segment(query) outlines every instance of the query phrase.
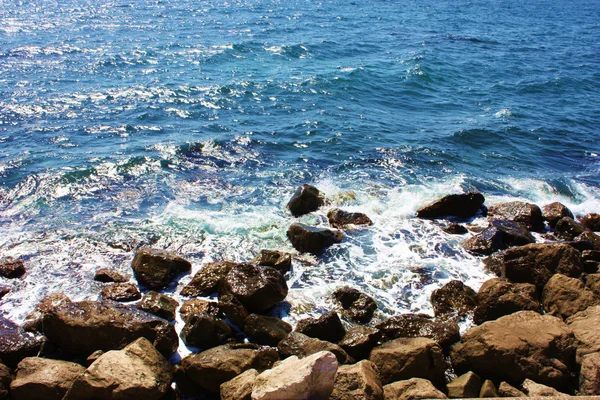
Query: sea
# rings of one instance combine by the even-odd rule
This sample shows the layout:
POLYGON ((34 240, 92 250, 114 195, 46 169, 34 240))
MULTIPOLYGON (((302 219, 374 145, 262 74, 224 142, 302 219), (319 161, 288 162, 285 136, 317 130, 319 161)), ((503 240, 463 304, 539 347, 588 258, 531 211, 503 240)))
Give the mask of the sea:
MULTIPOLYGON (((600 3, 596 0, 287 0, 0 0, 0 256, 24 260, 28 272, 22 279, 0 279, 12 289, 0 302, 0 314, 20 324, 42 298, 60 291, 75 300, 98 299, 102 284, 92 280, 96 269, 110 267, 132 278, 131 264, 136 248, 147 246, 172 251, 191 261, 193 270, 163 291, 184 302, 178 292, 207 261, 250 261, 262 248, 294 252, 285 230, 295 221, 326 227, 328 210, 334 207, 368 214, 374 226, 348 230, 343 240, 318 257, 297 254, 286 278, 290 290, 285 304, 273 312, 292 323, 334 309, 330 295, 338 286, 351 285, 377 299, 379 319, 410 312, 431 314, 430 293, 455 278, 476 289, 490 276, 479 258, 468 253, 459 244, 469 236, 444 234, 441 222, 415 219, 416 209, 447 194, 480 190, 488 204, 517 200, 543 205, 559 200, 579 216, 600 210, 600 3), (285 207, 296 188, 307 182, 323 191, 329 203, 317 212, 295 219, 285 207)), ((467 221, 473 229, 486 226, 485 217, 467 221)))

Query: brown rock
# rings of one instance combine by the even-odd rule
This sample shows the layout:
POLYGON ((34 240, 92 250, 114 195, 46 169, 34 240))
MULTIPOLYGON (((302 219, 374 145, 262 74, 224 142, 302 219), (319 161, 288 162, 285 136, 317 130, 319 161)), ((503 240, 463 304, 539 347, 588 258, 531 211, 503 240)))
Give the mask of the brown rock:
POLYGON ((568 217, 564 217, 559 220, 554 228, 554 233, 558 238, 563 240, 572 241, 576 237, 582 234, 585 230, 584 226, 572 218, 568 217))
POLYGON ((600 297, 600 276, 599 272, 594 274, 588 274, 585 278, 586 283, 585 284, 586 289, 588 289, 592 291, 596 296, 600 297))
POLYGON ((255 380, 259 373, 254 369, 250 369, 220 385, 220 400, 251 400, 251 396, 255 380))
POLYGON ((108 268, 101 268, 95 273, 94 280, 99 282, 108 283, 122 283, 127 282, 128 279, 116 271, 112 269, 108 268))
POLYGON ((473 319, 476 324, 481 324, 486 321, 493 320, 519 311, 528 310, 540 313, 542 312, 535 285, 525 283, 519 283, 515 284, 500 278, 494 278, 484 282, 477 294, 476 301, 478 305, 475 310, 473 319))
POLYGON ((597 352, 600 352, 600 331, 598 328, 600 325, 600 306, 592 306, 574 315, 566 320, 567 325, 574 333, 576 340, 575 345, 577 349, 576 355, 578 364, 581 364, 582 359, 585 355, 597 352))
POLYGON ((142 297, 141 294, 136 286, 130 283, 113 283, 115 284, 110 284, 103 287, 101 293, 101 298, 104 300, 110 300, 120 302, 128 302, 138 300, 142 297))
POLYGON ((501 382, 498 389, 498 393, 499 397, 527 397, 527 395, 516 388, 512 386, 506 382, 501 382))
POLYGON ((569 395, 562 393, 551 387, 545 385, 539 384, 529 379, 525 379, 522 385, 523 391, 530 397, 570 397, 569 395))
POLYGON ((383 390, 377 367, 371 361, 364 360, 352 365, 344 365, 339 367, 335 379, 334 388, 329 400, 383 400, 383 390))
POLYGON ((165 319, 171 321, 175 319, 176 308, 180 305, 176 300, 166 295, 153 291, 149 291, 144 296, 141 301, 135 306, 141 310, 165 319))
POLYGON ((591 250, 596 250, 596 251, 600 250, 600 236, 590 231, 586 231, 574 238, 575 243, 590 243, 591 245, 591 250))
POLYGON ((34 309, 34 311, 27 315, 23 327, 25 331, 33 333, 43 333, 43 315, 54 307, 58 307, 62 302, 70 302, 70 299, 62 293, 56 293, 46 297, 39 302, 34 309))
POLYGON ((323 205, 324 205, 324 197, 316 187, 306 184, 305 184, 298 188, 289 201, 287 207, 295 218, 311 212, 315 211, 323 205))
POLYGON ((285 279, 281 273, 273 268, 269 267, 260 267, 250 264, 238 264, 232 268, 226 276, 223 282, 224 291, 230 292, 233 296, 237 298, 248 311, 253 312, 260 312, 265 311, 281 302, 287 296, 288 288, 285 279))
POLYGON ((337 289, 333 294, 334 299, 340 303, 343 309, 343 315, 351 320, 362 323, 368 323, 372 318, 374 313, 377 309, 377 304, 373 298, 355 289, 345 285, 344 287, 337 289))
POLYGON ((231 269, 238 264, 231 262, 223 261, 221 262, 214 262, 205 264, 194 276, 191 282, 189 283, 182 289, 180 294, 183 296, 195 297, 200 296, 207 296, 217 291, 219 286, 231 269))
POLYGON ((485 380, 482 385, 480 390, 479 397, 482 398, 499 397, 498 394, 496 387, 492 381, 490 380, 485 380))
POLYGON ((241 329, 243 328, 245 319, 248 317, 249 313, 241 302, 227 289, 222 286, 219 291, 219 297, 218 308, 226 315, 228 319, 241 329))
POLYGON ((447 318, 456 316, 463 318, 472 313, 476 306, 476 294, 474 290, 457 280, 452 280, 439 289, 433 290, 431 297, 431 301, 435 316, 447 318))
POLYGON ((305 253, 310 253, 316 255, 320 255, 327 248, 336 243, 341 242, 344 234, 340 231, 323 228, 312 227, 305 224, 295 223, 288 227, 287 236, 294 248, 300 252, 305 253))
POLYGON ((451 216, 462 218, 471 218, 477 214, 485 201, 484 196, 479 193, 472 193, 446 195, 441 199, 423 207, 417 211, 417 218, 436 219, 451 216))
POLYGON ((43 340, 25 331, 20 327, 11 321, 0 316, 0 357, 7 366, 13 368, 23 359, 27 357, 36 356, 40 350, 43 340))
POLYGON ((12 378, 11 372, 9 368, 3 364, 0 363, 0 399, 4 400, 9 398, 8 397, 10 385, 12 378))
POLYGON ((469 371, 447 384, 448 398, 474 398, 478 397, 481 389, 481 379, 475 374, 473 372, 469 371))
POLYGON ((586 396, 595 396, 600 395, 600 352, 585 355, 582 359, 580 375, 579 376, 579 394, 586 396))
POLYGON ((583 226, 591 231, 597 232, 600 231, 600 214, 594 213, 589 213, 584 216, 580 221, 583 226))
POLYGON ((24 264, 22 260, 15 260, 9 257, 0 260, 0 276, 9 279, 13 279, 18 278, 24 275, 26 271, 24 264))
POLYGON ((85 365, 89 367, 94 362, 101 356, 104 354, 104 351, 100 350, 94 351, 91 355, 86 358, 86 363, 85 365))
POLYGON ((355 361, 338 345, 318 339, 309 337, 299 332, 293 331, 284 339, 279 342, 277 346, 279 352, 284 358, 289 357, 294 355, 300 358, 303 358, 321 351, 329 351, 334 353, 340 364, 350 364, 355 361))
POLYGON ((254 314, 250 314, 246 319, 244 323, 244 331, 252 342, 264 345, 275 346, 289 334, 292 330, 292 326, 286 322, 278 318, 254 314))
POLYGON ((492 220, 508 220, 525 225, 530 230, 538 232, 544 230, 544 221, 541 209, 536 205, 518 201, 513 201, 494 205, 489 207, 488 212, 488 219, 492 220))
POLYGON ((203 313, 217 318, 222 316, 222 313, 217 302, 201 299, 190 299, 183 303, 179 311, 182 319, 185 323, 191 316, 203 313))
POLYGON ((257 265, 258 265, 271 267, 277 269, 280 273, 284 274, 291 270, 292 262, 292 255, 289 253, 273 250, 263 250, 250 262, 257 265))
POLYGON ((9 293, 11 289, 9 286, 5 285, 0 285, 0 300, 7 294, 9 293))
POLYGON ((346 331, 341 322, 338 315, 335 311, 330 311, 317 318, 306 318, 301 320, 297 323, 296 330, 297 331, 311 337, 331 342, 337 342, 343 338, 346 333, 346 331))
POLYGON ((338 208, 334 208, 327 213, 328 220, 330 225, 335 228, 342 229, 347 227, 350 225, 364 225, 369 226, 373 224, 372 220, 366 215, 362 213, 344 211, 338 208))
POLYGON ((543 207, 543 217, 553 229, 561 218, 566 217, 574 218, 573 214, 567 207, 562 204, 558 202, 553 202, 543 207))
POLYGON ((599 272, 600 260, 600 251, 596 250, 586 250, 582 251, 581 255, 584 271, 590 274, 593 274, 599 272))
POLYGON ((398 381, 384 386, 384 400, 401 400, 424 399, 447 399, 447 396, 442 392, 436 389, 436 387, 428 380, 420 378, 410 378, 412 379, 398 381))
POLYGON ((504 252, 499 252, 491 255, 487 257, 482 259, 482 263, 483 263, 486 270, 487 271, 494 274, 499 277, 505 276, 504 265, 504 252))
POLYGON ((448 224, 441 229, 446 233, 454 235, 460 235, 467 234, 468 232, 467 228, 466 228, 462 225, 455 223, 450 223, 448 224))
POLYGON ((187 347, 190 346, 206 349, 220 345, 225 343, 228 338, 232 337, 232 330, 226 322, 206 314, 195 314, 188 318, 181 332, 180 336, 187 347))
POLYGON ((473 253, 481 255, 489 255, 500 250, 506 249, 510 247, 526 245, 535 242, 535 238, 531 234, 524 226, 509 220, 492 220, 489 227, 480 233, 470 238, 463 242, 462 247, 473 253))
POLYGON ((424 314, 403 314, 405 315, 394 316, 378 324, 376 327, 381 333, 383 342, 397 338, 420 337, 431 338, 440 344, 444 348, 460 340, 459 328, 456 321, 444 321, 436 319, 424 314))
POLYGON ((554 274, 544 288, 542 298, 542 303, 546 313, 558 316, 565 319, 586 308, 592 305, 596 305, 600 303, 600 298, 592 291, 584 287, 584 283, 580 279, 570 278, 561 274, 554 274))
POLYGON ((377 344, 381 336, 381 334, 378 329, 371 327, 359 325, 355 325, 348 329, 343 339, 339 342, 339 346, 345 350, 350 356, 356 360, 360 360, 368 358, 371 351, 377 344))
POLYGON ((132 267, 136 278, 140 284, 151 289, 161 289, 166 287, 174 280, 177 275, 191 271, 191 263, 188 261, 170 252, 148 248, 140 248, 136 253, 132 263, 132 267))
POLYGON ((85 368, 80 365, 71 362, 34 357, 30 357, 22 360, 15 371, 16 375, 10 386, 12 396, 14 400, 61 400, 70 388, 75 380, 85 372, 85 368))

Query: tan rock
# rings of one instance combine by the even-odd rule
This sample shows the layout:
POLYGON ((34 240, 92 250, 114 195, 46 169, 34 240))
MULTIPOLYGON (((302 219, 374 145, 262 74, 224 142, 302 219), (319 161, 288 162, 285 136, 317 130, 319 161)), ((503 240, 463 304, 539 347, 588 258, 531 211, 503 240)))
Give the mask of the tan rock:
POLYGON ((568 395, 560 392, 553 388, 549 387, 545 385, 539 384, 527 378, 522 384, 523 390, 529 397, 571 397, 568 395))
POLYGON ((498 393, 499 397, 527 397, 527 395, 511 385, 506 382, 501 382, 501 383, 498 389, 498 393))
POLYGON ((485 380, 481 387, 481 389, 479 395, 480 398, 497 397, 498 397, 498 393, 496 387, 492 381, 490 380, 485 380))
POLYGON ((559 316, 564 319, 569 317, 580 311, 584 310, 591 305, 596 305, 600 303, 600 298, 592 291, 584 287, 584 283, 579 279, 571 278, 561 274, 554 274, 545 286, 542 295, 542 303, 546 313, 559 316))
POLYGON ((352 365, 344 365, 339 367, 336 375, 333 392, 330 397, 330 400, 383 400, 383 390, 377 367, 371 361, 364 360, 352 365))
POLYGON ((579 395, 600 395, 600 353, 593 353, 583 356, 582 361, 579 383, 579 395))
POLYGON ((576 355, 578 364, 581 364, 583 356, 591 353, 600 352, 600 329, 597 328, 600 326, 600 306, 593 306, 574 315, 566 320, 567 325, 574 333, 576 340, 575 345, 577 349, 576 355))
POLYGON ((11 395, 14 400, 61 400, 76 379, 84 374, 85 368, 78 364, 65 361, 47 359, 35 357, 30 357, 22 360, 19 364, 16 370, 16 376, 10 386, 11 395))
POLYGON ((4 400, 8 398, 8 396, 11 380, 12 382, 12 375, 10 369, 5 365, 0 363, 0 399, 4 400))
POLYGON ((294 331, 278 343, 277 347, 280 353, 284 357, 286 357, 294 355, 301 358, 323 351, 329 351, 335 354, 340 364, 353 363, 354 361, 341 347, 335 344, 315 338, 308 337, 307 335, 294 331))
POLYGON ((229 381, 228 381, 220 385, 220 400, 251 400, 251 396, 255 380, 259 373, 254 369, 249 369, 229 381))
POLYGON ((434 385, 428 380, 420 378, 410 378, 412 379, 398 381, 384 386, 384 400, 400 400, 423 399, 446 399, 447 397, 444 393, 436 389, 434 385))
POLYGON ((481 379, 477 375, 470 371, 469 371, 447 384, 448 398, 473 398, 478 397, 481 389, 481 379))

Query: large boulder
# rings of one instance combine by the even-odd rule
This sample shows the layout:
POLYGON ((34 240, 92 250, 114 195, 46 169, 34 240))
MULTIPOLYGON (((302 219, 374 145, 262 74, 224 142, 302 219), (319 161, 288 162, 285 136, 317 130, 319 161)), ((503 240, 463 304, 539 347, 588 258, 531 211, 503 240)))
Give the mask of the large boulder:
POLYGON ((377 304, 373 298, 365 294, 354 288, 348 286, 344 286, 334 291, 333 296, 336 301, 339 302, 343 309, 343 316, 357 322, 364 323, 368 323, 372 318, 374 313, 377 309, 377 304))
POLYGON ((141 310, 165 319, 171 321, 175 319, 176 310, 179 304, 176 300, 164 294, 153 291, 148 291, 143 297, 141 301, 135 306, 141 310))
POLYGON ((281 273, 275 269, 270 267, 260 267, 250 264, 238 264, 231 269, 226 276, 223 282, 223 290, 230 293, 241 302, 246 309, 251 312, 263 312, 276 305, 287 297, 288 289, 285 279, 281 273))
POLYGON ((409 379, 415 377, 427 379, 440 388, 444 386, 445 381, 444 377, 446 366, 442 349, 435 341, 425 338, 420 337, 416 338, 399 338, 376 347, 372 350, 369 359, 377 366, 383 384, 387 384, 400 380, 409 379))
POLYGON ((15 260, 9 257, 0 259, 0 276, 9 279, 13 279, 18 278, 24 275, 26 271, 25 265, 22 260, 15 260))
POLYGON ((328 351, 334 353, 340 364, 352 363, 354 360, 338 345, 325 341, 307 336, 299 332, 293 331, 285 338, 278 343, 277 347, 280 354, 284 357, 296 356, 300 358, 303 358, 321 351, 328 351))
POLYGON ((271 267, 276 269, 283 274, 287 273, 291 269, 292 265, 292 256, 290 253, 274 250, 261 250, 259 254, 255 258, 251 260, 251 263, 262 266, 266 266, 271 267))
POLYGON ((544 218, 553 229, 561 218, 566 217, 574 218, 572 213, 566 206, 558 202, 554 202, 546 205, 542 208, 544 218))
POLYGON ((137 338, 142 337, 147 339, 166 357, 170 357, 178 347, 178 339, 174 327, 163 319, 139 310, 133 306, 110 302, 100 301, 83 301, 79 302, 63 301, 45 311, 43 318, 43 327, 44 333, 50 342, 67 352, 85 357, 97 350, 105 351, 123 348, 137 338))
POLYGON ((327 213, 328 220, 330 225, 335 228, 341 229, 345 228, 350 225, 364 225, 369 226, 373 224, 372 220, 366 215, 362 213, 344 211, 338 208, 334 208, 327 213))
POLYGON ((388 384, 383 387, 385 400, 401 400, 424 399, 447 399, 447 396, 439 390, 428 380, 420 378, 410 378, 412 379, 402 380, 388 384))
POLYGON ((343 234, 341 231, 333 230, 325 228, 318 228, 299 223, 293 223, 288 229, 287 236, 294 248, 300 252, 305 253, 310 253, 315 255, 319 255, 328 247, 336 243, 342 242, 343 234))
POLYGON ((431 338, 445 348, 450 345, 456 342, 460 339, 459 327, 456 321, 433 319, 431 316, 423 314, 405 314, 391 317, 375 326, 380 332, 384 341, 391 340, 398 338, 419 337, 431 338))
POLYGON ((547 314, 555 315, 565 319, 583 310, 592 305, 596 305, 600 303, 600 298, 591 290, 585 287, 582 280, 575 278, 571 278, 561 274, 554 274, 545 286, 542 295, 542 304, 547 314))
POLYGON ((12 375, 10 369, 6 366, 0 362, 0 400, 4 400, 8 399, 9 390, 10 388, 10 384, 12 380, 12 375))
POLYGON ((518 384, 527 378, 559 389, 568 386, 573 366, 574 338, 573 333, 565 323, 558 318, 529 311, 521 311, 469 329, 463 336, 460 342, 453 346, 450 353, 455 370, 459 373, 470 371, 493 380, 511 382, 518 384))
POLYGON ((572 316, 565 321, 574 334, 576 339, 575 345, 577 349, 576 355, 578 364, 581 364, 582 359, 585 355, 597 352, 600 352, 600 329, 597 328, 600 326, 600 306, 593 306, 572 316))
POLYGON ((478 234, 473 236, 462 243, 462 247, 473 253, 481 255, 489 255, 500 250, 506 249, 510 247, 526 245, 526 244, 535 243, 535 239, 525 227, 515 222, 508 220, 492 220, 490 226, 478 234))
POLYGON ((173 378, 172 366, 152 345, 146 338, 139 338, 121 350, 114 350, 104 353, 88 367, 84 374, 77 378, 63 400, 115 399, 128 400, 142 399, 147 400, 161 400, 170 389, 173 378))
POLYGON ((140 248, 136 253, 132 262, 132 267, 135 276, 140 284, 151 289, 162 289, 168 286, 177 275, 191 271, 191 263, 173 253, 161 250, 146 248, 140 248))
POLYGON ((582 358, 581 368, 579 376, 579 395, 596 396, 600 395, 600 352, 597 352, 586 355, 582 358))
POLYGON ((136 285, 129 283, 111 283, 113 284, 106 285, 102 288, 100 296, 102 300, 110 300, 120 302, 127 302, 139 300, 142 296, 136 285))
POLYGON ((231 262, 224 261, 220 262, 213 262, 205 264, 194 276, 190 282, 181 290, 180 294, 183 296, 195 297, 200 296, 207 296, 217 291, 221 283, 232 268, 238 264, 231 262))
POLYGON ((382 335, 378 329, 372 327, 359 325, 355 325, 348 329, 343 339, 338 343, 340 347, 344 349, 350 356, 356 360, 360 360, 368 358, 371 350, 376 346, 382 335))
POLYGON ((253 400, 305 399, 328 400, 333 390, 338 364, 335 355, 330 352, 323 351, 301 359, 290 357, 283 361, 273 368, 263 372, 256 378, 251 396, 253 400))
POLYGON ((600 231, 600 214, 594 213, 589 213, 584 216, 580 221, 583 226, 591 231, 597 232, 600 231))
POLYGON ((330 311, 317 318, 306 318, 301 320, 297 323, 296 330, 297 331, 311 337, 331 342, 337 342, 343 338, 346 332, 346 331, 338 315, 335 311, 330 311))
POLYGON ((501 203, 489 207, 488 212, 488 220, 509 220, 514 222, 523 224, 528 230, 539 232, 544 230, 544 221, 541 209, 536 205, 518 201, 513 201, 511 202, 501 203))
POLYGON ((339 367, 335 379, 334 388, 329 400, 383 400, 383 390, 377 367, 371 361, 364 360, 352 365, 343 365, 339 367))
POLYGON ((251 314, 245 319, 244 323, 243 330, 252 342, 264 345, 275 346, 289 334, 292 330, 292 326, 286 322, 276 317, 264 316, 256 314, 251 314))
POLYGON ((38 354, 43 343, 43 339, 24 331, 25 330, 13 322, 0 316, 0 357, 7 366, 13 368, 23 359, 27 357, 32 357, 38 354))
POLYGON ((448 195, 439 200, 433 202, 417 210, 416 216, 419 218, 432 219, 436 219, 451 216, 449 217, 469 218, 474 217, 479 211, 485 200, 484 196, 479 193, 469 192, 471 193, 448 195))
POLYGON ((78 364, 65 361, 33 357, 22 359, 15 372, 16 376, 10 386, 12 398, 15 400, 61 400, 73 384, 73 382, 85 372, 85 368, 78 364))
POLYGON ((478 398, 481 388, 481 379, 477 375, 470 371, 458 377, 451 382, 447 384, 447 390, 449 398, 478 398))
POLYGON ((186 346, 191 346, 206 349, 217 346, 224 343, 228 338, 232 337, 232 329, 228 324, 221 320, 207 314, 202 313, 200 314, 195 314, 188 318, 182 330, 180 335, 186 346))
POLYGON ((254 383, 258 375, 258 371, 254 369, 249 369, 232 379, 220 385, 220 400, 251 400, 254 383))
POLYGON ((585 231, 585 227, 581 224, 570 217, 564 217, 559 220, 554 228, 554 232, 555 236, 562 240, 571 241, 576 237, 580 235, 585 231))
POLYGON ((476 292, 471 288, 465 285, 460 281, 456 280, 452 280, 440 288, 433 291, 430 298, 433 308, 435 316, 447 318, 456 317, 464 318, 473 311, 476 306, 476 292))
POLYGON ((287 207, 295 218, 309 213, 315 211, 323 205, 324 205, 324 197, 316 187, 306 184, 304 184, 296 190, 292 197, 287 204, 287 207))
POLYGON ((527 310, 534 311, 541 313, 541 308, 535 285, 524 283, 513 283, 501 278, 493 278, 483 283, 479 290, 476 298, 477 306, 474 313, 473 321, 478 324, 520 311, 527 310))

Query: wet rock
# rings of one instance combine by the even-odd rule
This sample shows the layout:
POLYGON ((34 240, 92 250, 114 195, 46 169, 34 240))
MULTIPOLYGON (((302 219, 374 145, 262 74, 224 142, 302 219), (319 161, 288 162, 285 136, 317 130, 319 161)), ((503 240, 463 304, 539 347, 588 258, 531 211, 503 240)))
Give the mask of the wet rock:
POLYGON ((10 287, 5 285, 0 285, 0 300, 7 294, 11 291, 10 287))
POLYGON ((180 305, 176 300, 166 295, 153 291, 149 291, 144 296, 141 301, 135 306, 141 310, 165 319, 171 321, 175 319, 176 308, 180 305))
POLYGON ((369 226, 373 224, 372 220, 366 215, 362 213, 354 212, 349 212, 336 208, 334 208, 327 213, 327 217, 330 225, 335 228, 341 229, 345 228, 350 225, 364 225, 369 226))
POLYGON ((284 339, 279 342, 277 346, 280 354, 284 357, 296 356, 300 358, 303 358, 321 351, 329 351, 334 353, 340 364, 352 363, 354 360, 338 345, 325 341, 307 336, 299 332, 293 331, 284 339))
POLYGON ((334 311, 330 311, 317 318, 306 318, 301 320, 297 323, 296 330, 297 331, 311 337, 331 342, 337 342, 343 338, 346 333, 345 329, 340 320, 338 314, 334 311))
POLYGON ((478 305, 475 310, 473 319, 476 324, 481 324, 486 321, 493 320, 519 311, 528 310, 540 313, 542 312, 535 285, 525 283, 515 284, 500 278, 493 278, 483 283, 476 297, 476 301, 478 305))
POLYGON ((550 227, 554 228, 560 219, 567 217, 574 218, 572 212, 564 205, 558 202, 553 202, 543 207, 543 216, 550 226, 550 227))
POLYGON ((504 266, 504 252, 499 252, 493 254, 486 258, 482 259, 482 263, 484 264, 485 268, 488 272, 492 273, 499 277, 505 275, 504 266))
POLYGON ((432 339, 445 348, 450 345, 460 340, 458 324, 454 321, 446 321, 438 320, 424 314, 405 314, 392 317, 380 323, 375 327, 382 333, 382 340, 386 341, 398 338, 423 337, 432 339))
POLYGON ((229 381, 228 381, 220 385, 220 400, 251 400, 251 396, 255 380, 259 373, 254 369, 249 369, 229 381))
POLYGON ((586 250, 581 252, 581 258, 584 270, 586 272, 591 274, 599 272, 600 260, 600 251, 596 250, 586 250))
POLYGON ((110 284, 103 287, 101 293, 101 298, 104 300, 110 300, 120 302, 126 302, 138 300, 142 297, 140 292, 136 286, 130 283, 113 283, 115 284, 110 284))
POLYGON ((223 345, 202 352, 198 354, 193 354, 183 359, 181 365, 186 375, 190 379, 202 388, 214 393, 218 393, 220 385, 232 379, 247 370, 251 369, 255 369, 259 371, 272 367, 273 363, 278 359, 277 352, 272 349, 258 349, 253 346, 243 346, 223 345))
POLYGON ((596 305, 600 303, 600 298, 592 291, 584 287, 584 283, 580 279, 570 278, 561 274, 554 274, 545 286, 542 295, 542 304, 547 314, 555 315, 565 319, 583 310, 592 305, 596 305))
POLYGON ((490 223, 490 226, 478 234, 470 238, 463 242, 462 247, 473 253, 481 255, 489 255, 500 250, 506 249, 510 247, 526 245, 535 242, 535 239, 528 230, 519 224, 508 220, 495 220, 490 223))
POLYGON ((221 287, 219 293, 218 309, 226 315, 228 319, 241 329, 243 329, 245 319, 248 317, 249 313, 244 306, 230 291, 225 289, 226 288, 221 287))
POLYGON ((275 346, 289 334, 292 330, 292 326, 286 322, 274 317, 264 316, 255 314, 251 314, 245 319, 244 326, 244 331, 252 342, 264 345, 275 346))
POLYGON ((283 274, 287 273, 291 269, 292 263, 292 255, 289 253, 273 250, 262 250, 250 263, 262 266, 266 266, 274 268, 283 274))
POLYGON ((43 315, 53 308, 59 306, 63 302, 70 302, 70 299, 62 293, 56 293, 46 297, 39 302, 31 313, 27 315, 23 325, 23 329, 28 332, 39 334, 43 334, 43 315))
POLYGON ((365 294, 354 288, 346 286, 336 290, 333 294, 334 299, 340 303, 343 309, 343 315, 351 320, 362 323, 368 323, 372 318, 374 313, 377 309, 377 304, 372 297, 365 294))
POLYGON ((62 400, 64 396, 71 387, 76 379, 84 374, 85 368, 78 364, 70 362, 34 357, 29 357, 22 360, 19 364, 15 372, 16 375, 10 386, 12 398, 15 400, 62 400))
POLYGON ((460 235, 467 234, 468 232, 467 228, 466 228, 462 225, 455 223, 449 223, 449 224, 443 227, 442 230, 446 233, 454 235, 460 235))
POLYGON ((527 395, 511 385, 506 382, 501 382, 498 389, 498 393, 499 397, 527 397, 527 395))
POLYGON ((553 388, 545 385, 539 384, 529 379, 525 379, 522 385, 523 392, 529 396, 527 397, 571 397, 560 392, 553 388))
POLYGON ((305 184, 298 188, 289 201, 287 207, 295 218, 309 213, 315 211, 319 208, 324 205, 324 197, 316 187, 306 184, 305 184))
POLYGON ((12 378, 11 372, 9 368, 3 364, 0 363, 0 399, 4 400, 9 398, 8 397, 10 385, 12 378))
POLYGON ((482 385, 481 388, 479 395, 479 398, 489 398, 498 397, 498 393, 496 387, 492 381, 490 380, 485 380, 482 385))
POLYGON ((343 232, 324 228, 312 227, 304 224, 294 223, 288 229, 287 236, 294 248, 300 252, 305 253, 305 252, 317 255, 321 254, 326 248, 341 241, 343 237, 343 232))
POLYGON ((474 217, 479 211, 485 200, 484 196, 479 193, 472 193, 446 195, 441 199, 419 209, 416 216, 419 218, 432 219, 436 219, 451 216, 449 217, 469 218, 474 217))
POLYGON ((447 396, 442 392, 436 389, 434 385, 428 380, 420 378, 410 378, 412 379, 398 381, 384 386, 384 400, 401 400, 424 399, 447 399, 447 396))
POLYGON ((101 356, 75 381, 63 400, 117 399, 128 400, 162 400, 169 389, 173 380, 173 372, 170 364, 152 345, 146 338, 139 338, 119 351, 115 350, 106 352, 101 356))
POLYGON ((346 353, 356 360, 367 359, 371 351, 377 344, 381 336, 381 334, 378 329, 372 327, 359 325, 355 325, 348 330, 342 340, 338 343, 340 347, 346 351, 346 353))
POLYGON ((328 400, 334 388, 334 382, 338 368, 338 363, 335 356, 331 352, 323 351, 301 359, 293 357, 284 360, 272 369, 262 372, 255 380, 252 395, 252 400, 302 399, 328 400))
POLYGON ((185 323, 191 316, 203 313, 212 316, 216 318, 221 317, 221 311, 217 302, 201 299, 190 299, 183 303, 179 311, 182 319, 185 323))
POLYGON ((579 394, 586 396, 596 396, 600 395, 600 354, 599 352, 586 355, 582 358, 581 369, 579 377, 579 394))
POLYGON ((338 368, 333 391, 329 399, 332 400, 383 400, 383 390, 377 367, 370 361, 364 360, 352 365, 343 365, 338 368))
POLYGON ((541 209, 536 205, 518 201, 513 201, 494 205, 489 207, 488 212, 488 219, 492 221, 497 220, 507 220, 522 224, 528 229, 532 231, 539 232, 544 230, 544 221, 541 209))
POLYGON ((95 281, 106 283, 122 283, 127 282, 128 279, 116 271, 112 269, 108 268, 102 268, 97 270, 94 277, 95 281))
POLYGON ((452 280, 439 289, 433 291, 430 299, 433 307, 434 313, 436 317, 452 317, 457 316, 463 318, 473 311, 476 306, 476 292, 472 289, 461 282, 457 280, 452 280))
POLYGON ((399 338, 376 347, 372 350, 369 358, 378 368, 383 385, 400 380, 409 379, 415 377, 427 379, 434 383, 437 387, 443 387, 445 382, 444 374, 446 366, 442 349, 435 341, 425 338, 420 337, 416 338, 399 338))
POLYGON ((15 260, 9 257, 0 259, 0 276, 9 279, 13 279, 18 278, 24 275, 26 271, 25 266, 22 260, 15 260))
POLYGON ((600 325, 600 306, 592 306, 574 315, 566 320, 567 325, 573 332, 575 336, 576 358, 577 363, 581 364, 582 360, 585 355, 597 352, 600 352, 600 331, 598 328, 600 325))
POLYGON ((591 231, 596 232, 600 231, 600 214, 594 213, 589 213, 584 216, 580 221, 583 226, 591 231))
POLYGON ((140 284, 151 289, 161 289, 166 287, 175 279, 177 275, 191 271, 191 263, 188 261, 170 252, 148 248, 140 248, 136 253, 132 263, 132 267, 136 278, 140 284))
POLYGON ((250 264, 238 264, 229 271, 225 278, 223 283, 224 291, 230 292, 234 297, 238 299, 247 310, 251 312, 262 312, 276 305, 287 297, 288 289, 285 279, 281 273, 273 268, 269 267, 260 267, 250 264))
POLYGON ((206 314, 194 314, 188 318, 182 330, 180 335, 186 346, 191 346, 206 349, 214 347, 225 343, 228 338, 232 337, 232 330, 226 322, 206 314))
POLYGON ((231 269, 238 264, 231 262, 224 261, 220 262, 213 262, 205 264, 194 276, 191 282, 186 285, 179 293, 183 296, 193 297, 202 296, 207 296, 217 291, 219 286, 231 269))
POLYGON ((469 329, 463 336, 460 342, 453 346, 450 353, 453 365, 458 374, 470 371, 493 380, 513 382, 521 382, 527 378, 559 389, 569 385, 570 373, 574 366, 572 357, 574 349, 573 345, 574 341, 573 333, 565 323, 558 318, 529 311, 521 311, 469 329))
POLYGON ((178 339, 174 327, 165 320, 137 309, 133 306, 103 301, 86 301, 76 302, 64 301, 46 311, 43 318, 44 333, 50 342, 67 352, 85 357, 97 350, 105 351, 122 348, 139 337, 143 337, 149 340, 165 357, 170 357, 178 347, 178 339))
POLYGON ((590 231, 586 231, 574 238, 575 243, 590 243, 592 247, 588 250, 596 250, 596 251, 600 250, 600 236, 590 231))
POLYGON ((469 371, 447 384, 448 398, 478 398, 481 388, 481 379, 477 375, 470 371, 469 371))
POLYGON ((25 331, 19 326, 4 317, 0 316, 0 358, 8 367, 13 368, 23 359, 27 357, 32 357, 37 355, 43 343, 43 340, 25 331))
POLYGON ((563 240, 572 241, 576 237, 582 234, 585 230, 584 226, 572 218, 568 217, 564 217, 559 220, 554 228, 554 233, 556 237, 563 240))

